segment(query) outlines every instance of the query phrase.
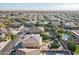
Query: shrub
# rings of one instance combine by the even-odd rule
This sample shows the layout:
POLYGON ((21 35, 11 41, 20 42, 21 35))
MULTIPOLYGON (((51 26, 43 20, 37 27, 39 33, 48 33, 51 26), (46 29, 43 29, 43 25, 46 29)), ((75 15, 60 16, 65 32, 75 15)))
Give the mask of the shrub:
POLYGON ((47 35, 43 33, 39 33, 40 35, 41 37, 42 35, 43 40, 45 40, 50 39, 49 35, 47 35))
POLYGON ((55 49, 59 48, 60 44, 59 46, 59 43, 52 44, 54 43, 52 43, 50 48, 55 48, 55 49))
POLYGON ((76 50, 76 45, 72 43, 71 43, 69 44, 68 45, 68 49, 73 52, 76 50))

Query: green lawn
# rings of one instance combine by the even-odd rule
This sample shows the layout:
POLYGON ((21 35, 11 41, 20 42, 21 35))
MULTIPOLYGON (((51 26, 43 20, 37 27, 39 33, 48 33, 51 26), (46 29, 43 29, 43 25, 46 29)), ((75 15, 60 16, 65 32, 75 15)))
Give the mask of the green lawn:
POLYGON ((76 49, 75 54, 78 55, 79 55, 79 45, 76 45, 76 49))

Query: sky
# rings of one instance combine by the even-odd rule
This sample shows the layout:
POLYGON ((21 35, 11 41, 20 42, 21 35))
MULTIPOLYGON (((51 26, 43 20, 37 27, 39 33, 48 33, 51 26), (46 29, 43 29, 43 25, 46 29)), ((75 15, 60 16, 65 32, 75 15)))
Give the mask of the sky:
POLYGON ((79 10, 79 4, 78 3, 74 4, 76 3, 0 3, 0 9, 3 10, 10 10, 8 9, 17 10, 79 10))

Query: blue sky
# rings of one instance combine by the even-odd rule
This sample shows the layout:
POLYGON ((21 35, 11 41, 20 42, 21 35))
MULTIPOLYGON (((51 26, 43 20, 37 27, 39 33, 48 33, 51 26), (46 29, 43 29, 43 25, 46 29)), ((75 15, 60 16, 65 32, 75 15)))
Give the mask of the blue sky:
POLYGON ((65 3, 67 4, 61 3, 0 3, 0 9, 9 9, 20 10, 18 9, 23 10, 73 10, 78 9, 79 11, 79 4, 71 4, 65 3))

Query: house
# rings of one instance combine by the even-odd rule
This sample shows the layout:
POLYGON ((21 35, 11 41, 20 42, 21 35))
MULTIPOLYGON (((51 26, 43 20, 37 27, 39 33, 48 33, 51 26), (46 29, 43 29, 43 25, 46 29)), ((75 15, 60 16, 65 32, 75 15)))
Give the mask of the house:
POLYGON ((4 38, 5 37, 5 33, 1 31, 0 32, 0 40, 4 38))
POLYGON ((52 20, 51 22, 52 26, 60 26, 60 21, 56 20, 52 20))
POLYGON ((11 23, 11 27, 16 28, 21 26, 21 23, 19 22, 13 22, 15 23, 11 23))
POLYGON ((72 28, 77 26, 72 22, 68 22, 64 24, 64 28, 72 28))
POLYGON ((40 55, 40 50, 38 49, 31 49, 24 48, 16 50, 16 55, 40 55))
POLYGON ((19 26, 21 27, 14 28, 10 27, 9 29, 11 33, 16 34, 20 32, 20 30, 24 28, 23 26, 19 26))
POLYGON ((21 44, 22 42, 22 47, 26 48, 25 47, 31 48, 29 47, 34 48, 40 48, 42 44, 42 37, 38 34, 31 34, 27 35, 23 40, 22 38, 21 44))
POLYGON ((20 44, 21 45, 17 46, 16 51, 16 55, 40 55, 40 49, 42 45, 42 37, 38 34, 27 34, 26 36, 22 37, 20 41, 19 40, 20 44))
POLYGON ((29 32, 33 33, 40 32, 44 32, 44 27, 38 27, 32 26, 34 27, 29 28, 29 32))
POLYGON ((79 44, 79 30, 74 30, 73 29, 72 34, 74 37, 74 42, 79 44))
POLYGON ((60 21, 62 20, 53 16, 49 16, 49 18, 50 22, 48 23, 51 23, 52 26, 60 26, 60 21))
POLYGON ((5 34, 8 33, 7 29, 5 28, 0 28, 0 38, 4 39, 3 38, 7 35, 5 34))
POLYGON ((43 32, 44 32, 44 27, 38 27, 32 26, 34 27, 27 27, 23 28, 20 32, 24 32, 25 31, 31 33, 43 32))
POLYGON ((0 22, 2 22, 3 24, 3 22, 7 21, 7 19, 3 17, 0 17, 0 22))
POLYGON ((74 36, 75 37, 79 40, 79 30, 73 30, 72 33, 74 36))

